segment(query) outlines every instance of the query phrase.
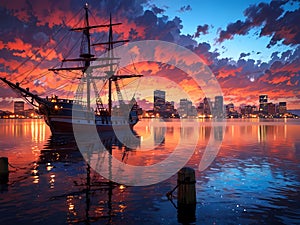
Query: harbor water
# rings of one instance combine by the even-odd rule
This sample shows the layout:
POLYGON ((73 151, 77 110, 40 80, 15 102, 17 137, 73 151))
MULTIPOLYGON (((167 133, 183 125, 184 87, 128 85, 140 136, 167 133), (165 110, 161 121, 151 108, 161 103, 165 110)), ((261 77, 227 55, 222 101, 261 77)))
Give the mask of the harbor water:
POLYGON ((107 138, 102 141, 108 152, 112 153, 112 157, 97 157, 97 167, 89 163, 86 156, 72 137, 54 137, 42 119, 2 119, 0 123, 0 157, 7 157, 9 162, 9 173, 7 182, 2 180, 0 186, 0 224, 14 225, 19 224, 44 224, 167 224, 300 224, 300 120, 294 119, 235 119, 214 123, 209 120, 171 120, 143 119, 134 127, 136 139, 129 147, 114 138, 107 138), (177 171, 184 166, 195 169, 196 181, 196 207, 193 218, 180 219, 180 212, 177 208, 177 189, 169 200, 165 195, 177 186, 177 171), (147 169, 137 173, 129 174, 126 168, 114 165, 112 158, 124 164, 147 169), (111 181, 97 171, 107 160, 111 160, 109 165, 111 181), (158 167, 160 162, 168 162, 158 167), (140 185, 144 180, 147 185, 140 185))

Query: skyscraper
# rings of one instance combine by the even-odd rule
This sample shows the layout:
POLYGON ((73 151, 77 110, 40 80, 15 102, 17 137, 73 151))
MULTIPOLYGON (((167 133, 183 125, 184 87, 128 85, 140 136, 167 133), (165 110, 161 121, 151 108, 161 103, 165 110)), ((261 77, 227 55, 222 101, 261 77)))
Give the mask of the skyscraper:
POLYGON ((14 104, 14 114, 19 115, 24 115, 24 102, 22 101, 15 101, 14 104))
POLYGON ((206 116, 211 115, 212 108, 212 104, 210 100, 210 98, 206 98, 206 96, 203 101, 204 105, 204 113, 206 116))
POLYGON ((276 108, 275 104, 274 104, 270 102, 270 103, 267 104, 267 109, 268 115, 273 116, 276 114, 276 108))
POLYGON ((218 118, 223 118, 224 116, 224 111, 223 96, 215 96, 214 111, 214 116, 218 118))
POLYGON ((267 114, 268 104, 268 95, 260 95, 259 98, 259 112, 263 114, 267 114))
POLYGON ((181 117, 186 117, 188 116, 189 106, 191 102, 186 99, 180 99, 179 108, 179 113, 181 117))
POLYGON ((181 117, 197 116, 195 115, 197 115, 197 111, 195 107, 193 105, 192 101, 191 101, 187 99, 180 99, 180 103, 178 104, 180 104, 179 109, 178 111, 181 117))
POLYGON ((284 114, 288 111, 287 110, 286 102, 279 102, 278 111, 279 114, 284 114))
POLYGON ((157 90, 155 90, 154 93, 154 111, 157 112, 161 112, 165 110, 165 93, 166 95, 165 91, 157 90))

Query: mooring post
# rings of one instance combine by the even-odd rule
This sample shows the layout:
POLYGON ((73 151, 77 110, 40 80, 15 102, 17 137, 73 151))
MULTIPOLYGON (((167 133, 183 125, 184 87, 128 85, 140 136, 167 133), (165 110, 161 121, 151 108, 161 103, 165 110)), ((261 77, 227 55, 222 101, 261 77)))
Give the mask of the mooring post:
POLYGON ((195 177, 195 173, 194 169, 187 167, 183 167, 178 173, 178 178, 177 182, 178 188, 178 222, 183 224, 188 223, 192 223, 196 221, 195 213, 196 207, 196 190, 195 186, 196 182, 195 177))
POLYGON ((4 184, 8 182, 8 176, 9 172, 8 167, 8 158, 6 157, 0 157, 0 183, 3 184, 4 184))

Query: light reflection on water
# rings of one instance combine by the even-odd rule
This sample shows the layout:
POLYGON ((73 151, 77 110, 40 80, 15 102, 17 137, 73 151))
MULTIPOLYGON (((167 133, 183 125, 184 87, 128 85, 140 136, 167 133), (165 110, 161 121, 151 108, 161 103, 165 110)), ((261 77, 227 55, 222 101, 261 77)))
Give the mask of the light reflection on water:
MULTIPOLYGON (((184 157, 184 148, 191 148, 189 143, 199 137, 194 154, 186 165, 196 170, 196 187, 197 193, 196 224, 296 224, 300 219, 300 120, 275 120, 271 121, 245 120, 228 120, 225 128, 216 124, 213 128, 210 121, 191 121, 184 127, 176 120, 164 122, 163 125, 154 121, 143 120, 134 128, 141 141, 136 149, 129 149, 114 141, 106 141, 107 146, 112 144, 113 157, 132 165, 152 165, 168 157, 180 142, 184 143, 182 153, 184 157), (205 171, 198 171, 199 163, 203 156, 211 134, 213 139, 222 142, 218 155, 205 171), (153 147, 145 150, 145 145, 153 147)), ((52 137, 48 128, 42 120, 0 120, 0 156, 7 156, 11 165, 8 184, 0 184, 0 224, 129 224, 178 224, 176 209, 164 195, 176 186, 176 175, 158 184, 142 187, 133 187, 109 182, 91 169, 90 180, 91 185, 87 185, 87 165, 73 140, 52 137)))

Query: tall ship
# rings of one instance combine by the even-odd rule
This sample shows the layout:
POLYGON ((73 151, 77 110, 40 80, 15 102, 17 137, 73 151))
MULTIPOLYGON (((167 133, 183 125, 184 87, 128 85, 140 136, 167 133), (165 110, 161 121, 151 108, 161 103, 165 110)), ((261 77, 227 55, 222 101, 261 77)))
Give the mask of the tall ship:
POLYGON ((88 129, 92 126, 96 128, 98 132, 102 132, 111 131, 116 129, 131 128, 139 121, 138 112, 139 108, 133 96, 131 100, 125 101, 122 96, 121 88, 118 82, 123 79, 138 78, 143 76, 137 73, 129 74, 117 74, 119 58, 114 55, 114 44, 127 42, 130 40, 114 40, 113 35, 113 27, 120 25, 122 23, 112 23, 112 18, 110 14, 109 24, 97 25, 90 25, 88 4, 84 5, 84 22, 82 27, 75 27, 70 30, 74 32, 82 32, 79 57, 75 58, 67 58, 63 59, 59 67, 48 68, 48 70, 54 73, 59 73, 63 71, 75 71, 80 72, 79 82, 74 99, 64 98, 60 98, 56 95, 41 97, 30 91, 29 88, 25 88, 19 83, 14 83, 3 77, 0 78, 5 83, 30 104, 36 108, 39 114, 43 115, 46 124, 50 127, 52 134, 72 134, 74 126, 88 129), (108 37, 107 41, 99 43, 92 43, 91 35, 93 30, 98 28, 103 29, 107 29, 108 37), (99 58, 92 50, 92 46, 103 46, 105 50, 99 58), (100 81, 108 89, 105 95, 101 95, 97 86, 100 81), (115 91, 119 102, 118 106, 113 106, 113 91, 115 91), (107 98, 107 104, 103 103, 103 97, 107 98), (79 65, 74 66, 74 63, 79 63, 79 65))

